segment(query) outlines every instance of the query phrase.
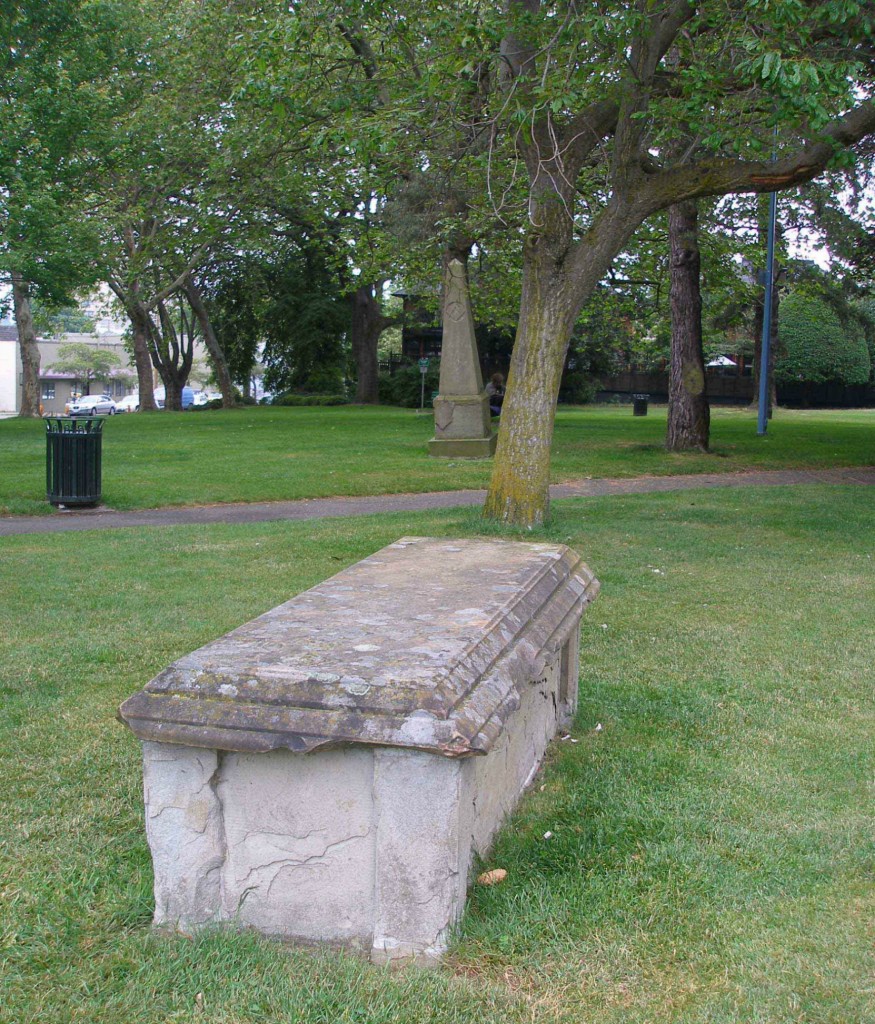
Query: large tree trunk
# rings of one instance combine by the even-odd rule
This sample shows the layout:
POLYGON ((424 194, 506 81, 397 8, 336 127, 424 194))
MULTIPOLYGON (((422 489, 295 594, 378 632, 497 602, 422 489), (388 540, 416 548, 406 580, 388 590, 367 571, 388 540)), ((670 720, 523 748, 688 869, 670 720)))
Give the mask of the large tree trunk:
POLYGON ((545 201, 532 204, 531 227, 523 247, 523 279, 519 319, 502 410, 496 454, 484 511, 486 517, 530 528, 546 521, 549 513, 549 467, 554 418, 564 363, 575 320, 613 260, 644 217, 619 199, 609 205, 581 241, 571 245, 571 223, 561 202, 545 186, 545 201))
POLYGON ((165 384, 165 411, 182 411, 182 386, 174 375, 168 374, 166 378, 162 378, 165 384))
POLYGON ((351 345, 356 367, 356 403, 373 404, 379 402, 378 381, 378 342, 383 331, 397 322, 397 318, 384 317, 378 295, 380 285, 366 284, 359 287, 349 295, 351 310, 351 345))
POLYGON ((487 517, 526 527, 542 524, 549 515, 549 470, 554 418, 563 365, 576 311, 570 308, 566 277, 562 268, 552 268, 542 260, 530 260, 524 267, 520 318, 512 354, 501 418, 494 466, 484 512, 487 517))
POLYGON ((706 380, 702 340, 700 277, 700 256, 698 240, 698 208, 695 200, 686 200, 669 207, 670 270, 671 346, 668 419, 666 446, 671 451, 709 450, 710 409, 706 393, 706 380))
POLYGON ((150 320, 148 312, 139 297, 139 281, 134 281, 129 287, 123 287, 120 281, 110 277, 108 281, 109 286, 122 304, 131 323, 132 333, 132 345, 138 385, 139 408, 141 412, 158 410, 154 397, 153 369, 150 351, 150 320))
POLYGON ((138 385, 139 408, 141 412, 158 410, 154 395, 153 368, 149 348, 148 326, 144 317, 130 317, 132 324, 132 341, 138 385))
POLYGON ((31 309, 29 287, 20 274, 13 270, 12 275, 13 304, 18 336, 23 375, 21 404, 19 412, 20 417, 40 417, 40 354, 31 309))
MULTIPOLYGON (((221 394, 223 408, 232 408, 235 404, 234 390, 225 354, 215 334, 205 305, 199 290, 190 279, 185 286, 186 295, 200 326, 203 339, 211 360, 221 394)), ((249 394, 249 384, 248 380, 244 393, 249 394)))
POLYGON ((351 345, 356 368, 356 392, 355 399, 356 403, 374 404, 378 403, 378 367, 377 346, 379 330, 375 332, 374 328, 380 317, 381 312, 371 285, 362 285, 350 294, 351 314, 351 345))
POLYGON ((157 325, 150 319, 150 350, 153 362, 164 384, 165 390, 165 411, 182 411, 182 391, 190 374, 193 356, 194 329, 189 317, 180 309, 181 324, 178 331, 164 302, 158 302, 159 321, 157 325))
MULTIPOLYGON (((702 6, 685 1, 642 5, 634 27, 619 24, 617 46, 625 67, 614 68, 615 82, 587 106, 568 116, 565 112, 574 103, 544 85, 555 72, 553 41, 545 45, 546 7, 537 0, 506 0, 507 27, 500 44, 501 61, 497 81, 510 103, 530 112, 524 129, 513 133, 529 179, 528 214, 531 225, 524 244, 523 289, 518 331, 486 514, 507 521, 531 525, 546 518, 549 447, 560 370, 573 320, 614 258, 646 217, 677 202, 701 196, 782 189, 810 180, 841 150, 875 133, 875 103, 866 98, 816 130, 788 121, 789 135, 803 134, 798 144, 788 142, 772 161, 694 152, 698 147, 674 161, 663 146, 653 149, 666 82, 697 68, 676 60, 676 41, 686 36, 686 27, 702 6), (578 190, 596 179, 611 198, 600 210, 593 196, 584 215, 595 217, 591 227, 576 241, 572 232, 578 190), (597 166, 594 178, 581 182, 580 173, 586 165, 597 166), (561 109, 564 114, 556 120, 551 111, 561 109)), ((729 65, 720 67, 727 83, 733 76, 729 65)))

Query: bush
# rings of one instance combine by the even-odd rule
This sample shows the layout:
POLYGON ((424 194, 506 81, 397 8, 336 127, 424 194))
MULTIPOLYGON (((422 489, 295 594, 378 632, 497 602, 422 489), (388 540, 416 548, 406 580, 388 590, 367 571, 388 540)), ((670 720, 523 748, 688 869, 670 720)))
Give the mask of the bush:
POLYGON ((779 334, 780 356, 776 361, 775 374, 778 383, 815 383, 834 382, 846 385, 864 384, 868 381, 871 367, 868 348, 861 331, 852 328, 846 329, 832 307, 818 297, 795 291, 781 303, 779 314, 779 334))
MULTIPOLYGON (((400 366, 393 375, 386 372, 379 374, 378 387, 379 400, 381 404, 398 406, 417 409, 420 405, 422 390, 422 375, 417 364, 400 366)), ((431 394, 439 389, 440 361, 432 359, 425 377, 425 405, 431 406, 431 394)))
POLYGON ((346 384, 341 369, 335 366, 320 366, 312 369, 306 378, 305 382, 294 387, 295 392, 313 395, 330 395, 334 396, 344 394, 346 390, 346 384))
POLYGON ((302 394, 291 392, 282 395, 276 396, 271 404, 278 406, 291 406, 295 407, 308 406, 335 406, 347 404, 348 400, 345 394, 302 394))
POLYGON ((600 386, 599 381, 583 371, 565 371, 560 386, 558 401, 563 404, 587 404, 593 402, 600 386))

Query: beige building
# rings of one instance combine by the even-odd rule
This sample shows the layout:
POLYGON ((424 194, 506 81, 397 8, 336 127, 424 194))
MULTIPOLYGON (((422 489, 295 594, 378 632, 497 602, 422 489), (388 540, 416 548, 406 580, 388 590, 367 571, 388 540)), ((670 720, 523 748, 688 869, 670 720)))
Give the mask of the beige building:
POLYGON ((120 334, 110 333, 98 335, 72 333, 50 339, 40 339, 41 366, 40 377, 41 403, 44 413, 53 414, 64 413, 65 404, 74 396, 83 393, 82 381, 77 381, 73 374, 55 371, 52 367, 59 357, 58 353, 61 346, 73 343, 84 343, 112 353, 119 359, 118 368, 112 371, 108 380, 92 379, 89 389, 90 393, 105 394, 117 400, 136 390, 136 371, 124 346, 120 334))
POLYGON ((18 399, 20 388, 18 384, 20 374, 20 362, 16 327, 0 324, 0 415, 16 413, 19 403, 18 399))
MULTIPOLYGON (((104 393, 116 400, 137 391, 136 371, 119 331, 108 331, 97 334, 70 333, 54 338, 39 338, 40 359, 40 397, 43 414, 64 414, 66 403, 83 392, 83 383, 72 374, 54 370, 53 366, 59 359, 59 348, 65 344, 82 343, 113 352, 119 359, 118 368, 111 372, 108 380, 94 379, 90 385, 90 393, 104 393)), ((0 415, 16 414, 21 407, 22 370, 16 326, 0 324, 0 415)), ((205 365, 205 351, 200 343, 195 343, 195 359, 205 365)), ((155 371, 154 382, 158 387, 162 383, 155 371)))
MULTIPOLYGON (((92 380, 90 387, 90 393, 107 393, 116 400, 136 390, 136 375, 120 333, 109 332, 100 335, 71 333, 55 338, 39 338, 40 360, 40 396, 42 411, 46 414, 63 414, 66 405, 73 397, 83 393, 83 383, 72 374, 54 370, 53 365, 59 360, 59 350, 62 345, 81 342, 111 352, 119 358, 119 367, 111 373, 108 380, 92 380)), ((20 408, 23 378, 16 326, 0 325, 0 413, 17 413, 20 408)))

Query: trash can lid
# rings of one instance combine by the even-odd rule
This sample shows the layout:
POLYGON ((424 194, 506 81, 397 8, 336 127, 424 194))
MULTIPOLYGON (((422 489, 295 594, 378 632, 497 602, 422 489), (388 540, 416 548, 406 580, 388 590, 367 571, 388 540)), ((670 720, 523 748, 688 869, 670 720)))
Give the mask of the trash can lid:
POLYGON ((66 433, 77 434, 94 434, 101 433, 106 417, 70 417, 60 416, 56 417, 46 416, 45 421, 47 433, 52 434, 66 433))

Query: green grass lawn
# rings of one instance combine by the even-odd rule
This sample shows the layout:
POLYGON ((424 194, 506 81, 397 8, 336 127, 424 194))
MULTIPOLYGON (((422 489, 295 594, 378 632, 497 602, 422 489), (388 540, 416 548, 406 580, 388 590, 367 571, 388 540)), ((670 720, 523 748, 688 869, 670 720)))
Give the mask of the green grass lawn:
MULTIPOLYGON (((151 872, 144 836, 138 744, 114 718, 117 705, 168 662, 404 534, 471 535, 482 529, 473 510, 320 522, 130 530, 7 538, 0 541, 4 599, 0 627, 0 1006, 1 1024, 155 1024, 167 1022, 338 1024, 601 1022, 608 1024, 861 1024, 875 1020, 871 954, 875 913, 872 831, 872 662, 875 649, 875 525, 868 488, 815 487, 632 496, 556 503, 553 523, 533 537, 571 543, 598 573, 604 587, 583 625, 581 706, 571 741, 555 743, 543 772, 499 838, 488 864, 509 870, 503 886, 474 889, 458 938, 441 970, 388 972, 342 954, 299 951, 248 935, 212 934, 195 940, 150 938, 151 872)), ((137 427, 135 417, 111 426, 108 442, 137 427)))
MULTIPOLYGON (((401 409, 347 406, 332 408, 251 408, 224 412, 136 414, 108 418, 104 428, 103 498, 108 507, 127 509, 175 505, 424 491, 486 486, 491 462, 449 461, 428 457, 426 445, 434 430, 432 417, 401 409)), ((663 449, 666 407, 651 407, 648 417, 633 417, 629 407, 593 406, 559 409, 551 464, 553 480, 776 468, 863 465, 875 463, 875 410, 806 412, 778 410, 765 438, 757 437, 755 415, 743 409, 714 409, 713 454, 669 454, 663 449)), ((0 420, 0 514, 50 512, 45 500, 45 439, 41 421, 0 420)))

